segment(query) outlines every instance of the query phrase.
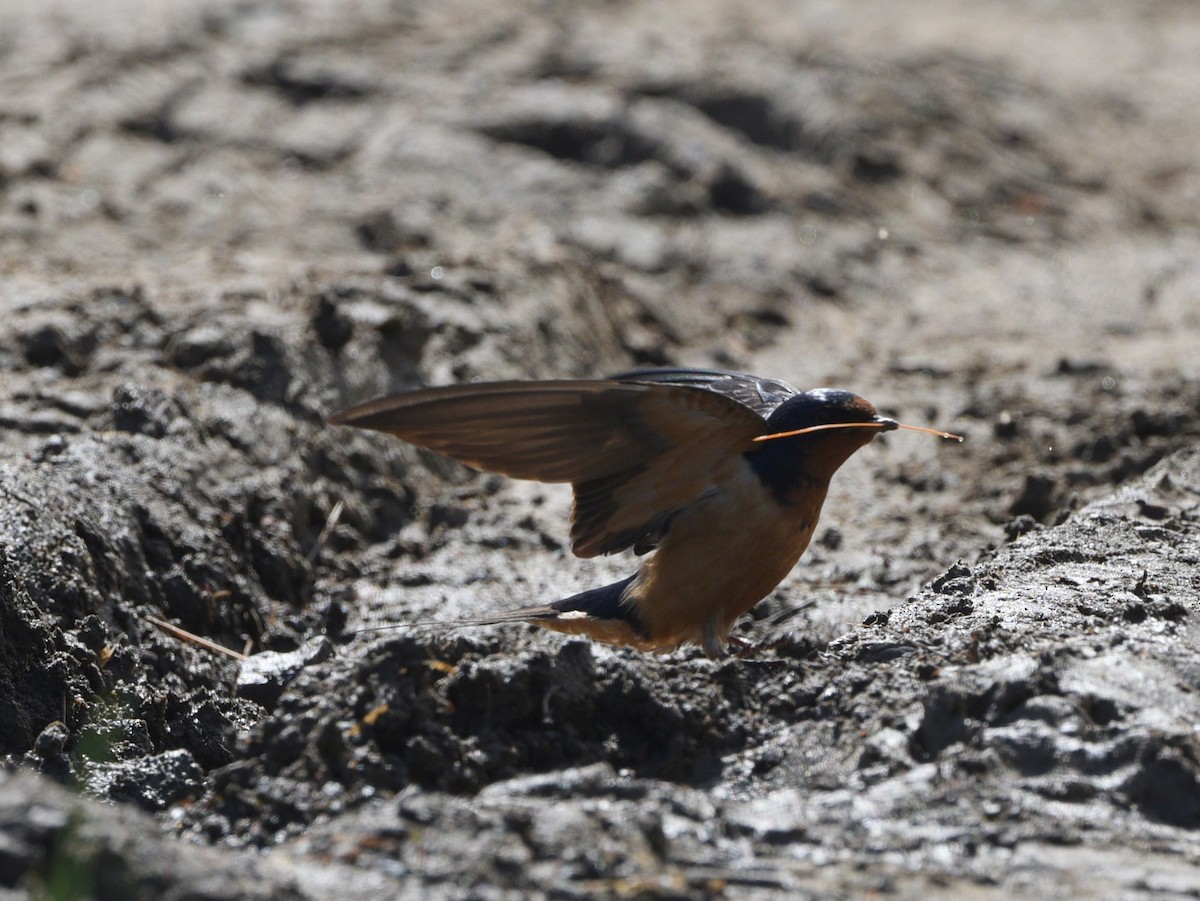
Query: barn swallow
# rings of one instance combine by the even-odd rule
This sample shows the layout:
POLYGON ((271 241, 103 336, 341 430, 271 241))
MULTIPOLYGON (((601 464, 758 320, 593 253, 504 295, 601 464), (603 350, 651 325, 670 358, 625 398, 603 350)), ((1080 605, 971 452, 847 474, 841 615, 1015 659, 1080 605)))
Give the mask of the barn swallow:
POLYGON ((574 492, 570 537, 573 552, 582 559, 627 550, 646 556, 634 576, 557 601, 462 623, 473 625, 526 622, 556 631, 646 650, 667 651, 686 643, 698 643, 711 658, 726 653, 733 623, 786 578, 811 541, 832 475, 852 454, 883 431, 905 428, 962 440, 959 436, 884 419, 869 402, 847 391, 827 389, 800 391, 784 382, 736 372, 671 368, 629 372, 601 380, 509 381, 429 388, 383 398, 336 413, 330 422, 385 432, 477 468, 523 479, 571 484, 574 492))

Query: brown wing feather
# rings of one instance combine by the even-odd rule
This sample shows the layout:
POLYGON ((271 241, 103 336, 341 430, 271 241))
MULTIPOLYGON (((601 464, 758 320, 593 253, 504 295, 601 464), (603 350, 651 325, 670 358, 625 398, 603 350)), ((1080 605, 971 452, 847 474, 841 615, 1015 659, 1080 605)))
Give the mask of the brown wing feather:
POLYGON ((499 382, 425 389, 380 399, 336 413, 330 422, 390 433, 408 442, 437 451, 472 466, 516 477, 547 482, 579 482, 615 474, 646 462, 682 443, 717 434, 734 434, 747 440, 763 432, 764 420, 752 410, 730 398, 694 389, 599 380, 565 380, 540 382, 499 382))
POLYGON ((387 432, 419 446, 430 448, 474 467, 535 481, 575 483, 577 501, 586 501, 573 515, 573 550, 584 557, 628 547, 657 521, 711 486, 715 472, 732 450, 743 451, 766 427, 761 415, 730 397, 690 387, 597 380, 539 382, 500 382, 425 389, 378 400, 337 413, 330 422, 387 432))
POLYGON ((474 467, 526 479, 550 482, 569 482, 605 475, 635 463, 670 446, 669 438, 643 427, 635 407, 646 388, 609 382, 565 382, 506 382, 427 389, 389 397, 338 413, 330 421, 390 433, 411 443, 432 449, 474 467))

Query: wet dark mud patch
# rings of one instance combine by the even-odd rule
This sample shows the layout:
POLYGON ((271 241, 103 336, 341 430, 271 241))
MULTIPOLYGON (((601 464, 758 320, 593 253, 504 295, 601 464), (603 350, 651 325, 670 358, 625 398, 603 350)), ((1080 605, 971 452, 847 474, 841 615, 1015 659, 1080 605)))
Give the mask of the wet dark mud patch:
MULTIPOLYGON (((190 827, 227 841, 270 842, 304 833, 315 820, 356 809, 355 825, 409 816, 434 791, 508 806, 530 785, 568 793, 574 806, 588 802, 559 781, 580 770, 600 774, 601 795, 619 797, 623 778, 654 786, 671 798, 699 791, 732 820, 745 808, 761 811, 750 832, 765 844, 819 848, 847 830, 878 828, 906 840, 917 861, 939 842, 962 862, 987 845, 985 861, 1024 841, 1093 841, 1098 821, 1111 822, 1124 841, 1153 848, 1169 828, 1193 828, 1189 793, 1173 794, 1163 786, 1189 786, 1200 774, 1190 748, 1192 656, 1183 649, 1195 640, 1197 533, 1188 528, 1144 535, 1145 510, 1191 523, 1200 513, 1200 453, 1191 450, 1164 461, 1145 480, 1082 510, 1057 527, 1025 536, 974 565, 958 564, 907 602, 821 648, 721 664, 679 656, 659 660, 571 641, 509 652, 493 640, 397 638, 304 670, 242 744, 242 761, 212 773, 212 791, 186 817, 190 827), (1013 804, 1061 804, 1051 823, 1015 817, 1013 804), (1056 545, 1086 548, 1083 557, 1046 553, 1056 545), (400 808, 379 802, 395 792, 400 808), (800 827, 789 802, 805 811, 800 827)), ((485 815, 456 825, 489 833, 498 826, 485 815)), ((456 804, 437 800, 439 824, 456 804)))
POLYGON ((551 772, 599 763, 650 778, 691 784, 719 780, 722 754, 741 748, 757 730, 752 721, 763 704, 753 667, 730 664, 716 669, 707 661, 667 663, 642 660, 630 652, 600 651, 581 641, 513 653, 472 639, 442 640, 395 639, 375 645, 367 652, 303 671, 267 717, 249 732, 242 752, 246 762, 215 773, 215 790, 188 817, 206 830, 220 829, 224 840, 275 841, 275 830, 294 832, 320 814, 346 806, 348 797, 363 799, 409 787, 471 795, 489 784, 523 774, 551 772), (297 792, 301 783, 317 786, 332 780, 344 788, 335 796, 310 795, 303 805, 297 792), (263 806, 287 809, 274 818, 262 817, 263 806))

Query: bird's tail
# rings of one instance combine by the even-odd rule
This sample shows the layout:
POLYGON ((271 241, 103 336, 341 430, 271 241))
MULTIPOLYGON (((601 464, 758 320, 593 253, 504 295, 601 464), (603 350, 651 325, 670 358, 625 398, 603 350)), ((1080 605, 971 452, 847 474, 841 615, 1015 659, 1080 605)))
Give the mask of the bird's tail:
POLYGON ((603 641, 639 645, 649 640, 635 607, 625 601, 627 590, 637 576, 631 576, 616 583, 582 592, 549 604, 524 607, 487 616, 469 619, 399 623, 350 631, 346 635, 395 629, 452 628, 527 623, 570 634, 583 634, 603 641))

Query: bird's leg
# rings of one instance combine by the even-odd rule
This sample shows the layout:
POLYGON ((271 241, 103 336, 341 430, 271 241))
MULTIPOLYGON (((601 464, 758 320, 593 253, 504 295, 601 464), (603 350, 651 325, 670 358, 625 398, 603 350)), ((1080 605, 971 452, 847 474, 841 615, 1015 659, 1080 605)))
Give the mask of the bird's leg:
POLYGON ((720 627, 715 618, 706 626, 701 643, 707 657, 714 660, 725 659, 748 659, 762 651, 771 650, 786 642, 786 634, 774 633, 756 641, 750 641, 731 635, 720 636, 720 627))
POLYGON ((746 659, 762 651, 774 650, 786 644, 789 640, 789 632, 780 628, 798 615, 813 606, 816 602, 809 600, 799 604, 788 607, 768 619, 769 630, 766 635, 754 641, 748 641, 733 636, 729 636, 729 644, 737 650, 733 655, 736 659, 746 659))
POLYGON ((726 656, 727 642, 732 640, 729 635, 721 636, 720 615, 714 615, 705 626, 700 644, 708 658, 716 660, 726 656))

